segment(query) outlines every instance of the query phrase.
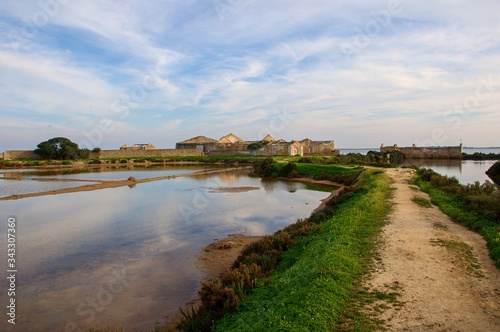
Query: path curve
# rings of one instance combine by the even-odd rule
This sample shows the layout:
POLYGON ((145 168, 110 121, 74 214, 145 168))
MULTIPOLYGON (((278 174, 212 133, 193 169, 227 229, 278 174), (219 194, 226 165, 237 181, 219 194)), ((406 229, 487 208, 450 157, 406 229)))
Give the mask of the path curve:
POLYGON ((379 294, 396 294, 396 300, 372 304, 370 312, 385 322, 384 327, 389 331, 500 331, 500 272, 489 257, 484 239, 479 235, 452 221, 435 206, 428 208, 421 207, 411 200, 415 195, 430 201, 429 196, 408 183, 415 171, 410 169, 391 169, 386 172, 394 181, 393 210, 381 236, 380 257, 373 272, 364 283, 372 292, 379 294))

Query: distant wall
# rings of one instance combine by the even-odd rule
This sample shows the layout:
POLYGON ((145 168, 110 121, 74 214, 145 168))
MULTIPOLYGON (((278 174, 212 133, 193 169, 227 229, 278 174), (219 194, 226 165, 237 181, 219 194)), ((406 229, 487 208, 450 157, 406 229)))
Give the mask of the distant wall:
POLYGON ((392 151, 400 151, 404 155, 406 159, 462 159, 462 146, 452 147, 404 147, 400 148, 396 146, 388 146, 386 147, 382 146, 379 151, 383 152, 388 153, 392 151))
POLYGON ((312 141, 308 140, 305 144, 304 151, 304 155, 327 155, 331 154, 335 155, 339 154, 339 151, 335 150, 335 145, 334 141, 312 141))
POLYGON ((4 159, 7 160, 32 159, 42 159, 39 155, 35 154, 32 150, 8 150, 4 152, 4 159))
POLYGON ((156 149, 154 150, 102 150, 97 154, 91 154, 90 158, 133 158, 156 157, 163 157, 186 156, 202 156, 204 155, 203 151, 194 149, 156 149))
MULTIPOLYGON (((89 158, 134 158, 157 157, 166 157, 189 156, 202 156, 204 155, 203 151, 190 149, 189 150, 183 149, 156 149, 154 150, 102 150, 98 153, 91 153, 89 158)), ((34 159, 42 159, 40 156, 29 150, 13 150, 9 151, 5 151, 4 156, 5 160, 34 159)))

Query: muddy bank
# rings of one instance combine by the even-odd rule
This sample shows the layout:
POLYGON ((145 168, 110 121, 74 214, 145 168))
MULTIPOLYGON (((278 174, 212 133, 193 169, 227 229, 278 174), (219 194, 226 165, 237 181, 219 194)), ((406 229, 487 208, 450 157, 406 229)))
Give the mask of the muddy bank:
MULTIPOLYGON (((218 276, 225 272, 230 270, 237 258, 245 247, 261 239, 264 236, 249 236, 242 234, 229 234, 225 239, 217 240, 205 247, 197 257, 195 265, 207 275, 207 279, 218 276)), ((166 326, 166 331, 177 331, 176 326, 182 320, 182 315, 179 311, 175 316, 170 319, 166 326)), ((185 311, 191 310, 191 308, 198 308, 201 299, 197 298, 185 304, 182 310, 185 311)))
POLYGON ((216 188, 210 188, 210 192, 213 193, 239 193, 251 191, 256 190, 260 190, 260 187, 218 187, 216 188))
POLYGON ((230 234, 225 238, 214 242, 204 248, 204 249, 197 258, 197 266, 208 275, 213 276, 218 276, 224 272, 229 271, 232 265, 244 248, 250 244, 263 238, 263 236, 249 236, 242 234, 230 234))

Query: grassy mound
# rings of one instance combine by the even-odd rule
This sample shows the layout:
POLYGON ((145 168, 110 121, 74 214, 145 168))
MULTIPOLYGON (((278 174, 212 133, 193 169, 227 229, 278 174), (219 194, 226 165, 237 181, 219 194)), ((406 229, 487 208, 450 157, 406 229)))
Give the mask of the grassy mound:
POLYGON ((384 222, 389 209, 388 200, 390 193, 390 180, 383 172, 368 170, 363 178, 361 187, 340 197, 318 215, 308 218, 319 227, 305 236, 297 237, 295 245, 284 253, 275 271, 264 285, 251 291, 242 301, 236 312, 227 315, 213 328, 218 331, 332 331, 341 321, 345 305, 354 294, 356 278, 366 272, 374 239, 384 222))

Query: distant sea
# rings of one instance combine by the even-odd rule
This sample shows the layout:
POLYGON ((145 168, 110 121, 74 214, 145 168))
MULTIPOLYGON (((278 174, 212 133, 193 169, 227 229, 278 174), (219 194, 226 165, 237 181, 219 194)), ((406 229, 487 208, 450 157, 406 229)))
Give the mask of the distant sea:
POLYGON ((344 148, 346 149, 341 148, 339 149, 341 154, 357 153, 365 155, 371 150, 374 151, 380 151, 380 148, 344 148))
MULTIPOLYGON (((499 154, 500 152, 500 147, 464 147, 462 152, 469 154, 473 154, 477 152, 479 153, 483 153, 487 154, 492 153, 499 154)), ((363 154, 363 155, 367 154, 370 150, 376 151, 380 151, 380 148, 376 147, 378 148, 341 148, 339 149, 341 154, 356 153, 363 154)))
POLYGON ((492 153, 499 154, 500 152, 500 147, 483 147, 485 148, 477 147, 464 147, 463 150, 463 152, 469 154, 473 154, 477 152, 479 153, 483 153, 487 154, 492 153))

